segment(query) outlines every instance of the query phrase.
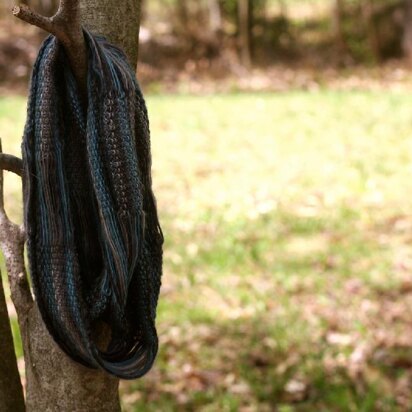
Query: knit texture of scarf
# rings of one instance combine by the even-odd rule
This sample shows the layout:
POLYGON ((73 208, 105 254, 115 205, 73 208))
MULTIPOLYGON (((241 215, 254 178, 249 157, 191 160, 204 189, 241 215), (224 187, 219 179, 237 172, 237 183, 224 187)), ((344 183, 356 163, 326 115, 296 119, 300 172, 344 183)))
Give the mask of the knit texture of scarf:
POLYGON ((151 368, 158 349, 158 340, 155 325, 156 309, 161 280, 163 236, 159 225, 151 180, 151 161, 149 127, 146 106, 135 76, 122 51, 85 31, 88 58, 87 109, 83 107, 82 100, 63 48, 55 37, 49 36, 43 44, 33 70, 27 120, 23 143, 25 216, 31 277, 37 303, 47 328, 60 347, 74 360, 92 368, 100 368, 120 378, 129 379, 140 377, 151 368), (109 338, 102 344, 102 329, 109 338))

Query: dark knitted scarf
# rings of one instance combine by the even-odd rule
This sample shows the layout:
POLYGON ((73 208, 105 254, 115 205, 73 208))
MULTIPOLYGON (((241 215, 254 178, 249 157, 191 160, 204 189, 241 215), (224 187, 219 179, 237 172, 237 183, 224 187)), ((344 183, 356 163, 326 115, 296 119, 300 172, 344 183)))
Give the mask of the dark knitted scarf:
POLYGON ((162 270, 162 248, 163 238, 158 220, 151 182, 151 161, 148 117, 144 100, 134 74, 122 52, 102 39, 85 32, 88 55, 88 100, 87 111, 82 106, 81 99, 63 48, 53 36, 48 37, 43 44, 33 70, 27 120, 23 144, 25 215, 31 276, 37 303, 49 332, 64 351, 73 359, 89 367, 99 367, 116 376, 127 379, 140 377, 151 368, 158 348, 155 320, 162 270), (102 329, 110 337, 105 344, 101 343, 102 329))

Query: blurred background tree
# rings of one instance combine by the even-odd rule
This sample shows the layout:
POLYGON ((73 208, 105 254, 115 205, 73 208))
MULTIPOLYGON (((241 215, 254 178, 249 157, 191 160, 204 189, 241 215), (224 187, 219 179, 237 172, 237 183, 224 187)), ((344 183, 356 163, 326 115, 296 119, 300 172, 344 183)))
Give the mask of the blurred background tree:
POLYGON ((157 24, 163 23, 161 32, 167 31, 179 37, 182 42, 195 42, 200 56, 208 58, 225 52, 226 48, 235 48, 240 62, 245 65, 274 63, 292 56, 295 60, 308 58, 310 54, 315 53, 325 62, 330 63, 330 53, 333 48, 335 57, 332 63, 342 64, 342 55, 348 55, 352 58, 345 62, 364 63, 373 60, 377 62, 405 54, 407 48, 403 38, 408 36, 407 25, 402 24, 410 11, 410 5, 408 0, 235 0, 204 0, 193 2, 186 0, 156 0, 146 4, 150 11, 146 13, 145 27, 160 41, 157 24), (212 54, 210 48, 216 52, 212 54))
MULTIPOLYGON (((389 60, 403 58, 409 59, 412 53, 412 31, 411 26, 412 8, 410 0, 203 0, 196 1, 183 0, 153 0, 144 2, 144 12, 141 61, 162 71, 164 67, 189 73, 202 70, 218 76, 238 72, 240 67, 267 67, 278 64, 309 66, 314 68, 335 67, 349 67, 384 63, 389 60)), ((0 61, 0 75, 15 77, 16 73, 10 73, 14 66, 10 66, 10 59, 16 58, 18 66, 29 66, 30 59, 24 60, 30 52, 22 50, 22 45, 9 40, 0 43, 0 53, 6 53, 0 61)), ((57 0, 25 0, 33 7, 42 13, 50 15, 56 9, 57 0)), ((0 5, 0 15, 4 16, 12 1, 7 0, 0 5)), ((23 67, 19 67, 18 73, 24 72, 23 67)), ((31 39, 28 46, 37 42, 31 39)))

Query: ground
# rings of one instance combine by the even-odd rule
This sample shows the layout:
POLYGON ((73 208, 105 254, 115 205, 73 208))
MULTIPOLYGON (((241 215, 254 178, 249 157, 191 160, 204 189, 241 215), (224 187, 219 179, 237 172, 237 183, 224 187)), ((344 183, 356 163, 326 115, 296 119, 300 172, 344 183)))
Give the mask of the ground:
MULTIPOLYGON (((327 91, 318 86, 315 91, 289 91, 282 93, 204 95, 200 96, 152 94, 147 98, 152 127, 154 184, 166 239, 164 277, 158 316, 158 329, 161 345, 156 367, 143 380, 121 384, 124 411, 407 411, 412 409, 412 181, 412 98, 406 91, 327 91)), ((5 151, 18 155, 25 114, 25 100, 21 97, 0 98, 0 133, 5 151)), ((17 179, 6 175, 8 213, 17 220, 21 219, 20 185, 17 179)))

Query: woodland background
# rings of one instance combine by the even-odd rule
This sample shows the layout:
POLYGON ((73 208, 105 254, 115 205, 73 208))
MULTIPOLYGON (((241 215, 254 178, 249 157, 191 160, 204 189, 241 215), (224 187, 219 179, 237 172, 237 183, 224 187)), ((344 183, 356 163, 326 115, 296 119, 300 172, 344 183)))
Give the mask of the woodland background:
MULTIPOLYGON (((412 116, 412 1, 368 0, 145 0, 142 23, 138 77, 146 94, 152 126, 154 184, 166 239, 164 279, 158 321, 161 346, 158 361, 151 373, 141 381, 121 383, 122 403, 126 411, 412 411, 412 116)), ((25 116, 25 102, 30 71, 44 34, 9 17, 10 0, 0 4, 0 131, 4 151, 18 155, 25 116)), ((6 174, 7 205, 10 216, 21 222, 21 186, 18 179, 6 174)), ((56 3, 51 0, 31 0, 32 7, 51 16, 56 3)), ((17 356, 22 356, 16 319, 10 303, 17 356)))

